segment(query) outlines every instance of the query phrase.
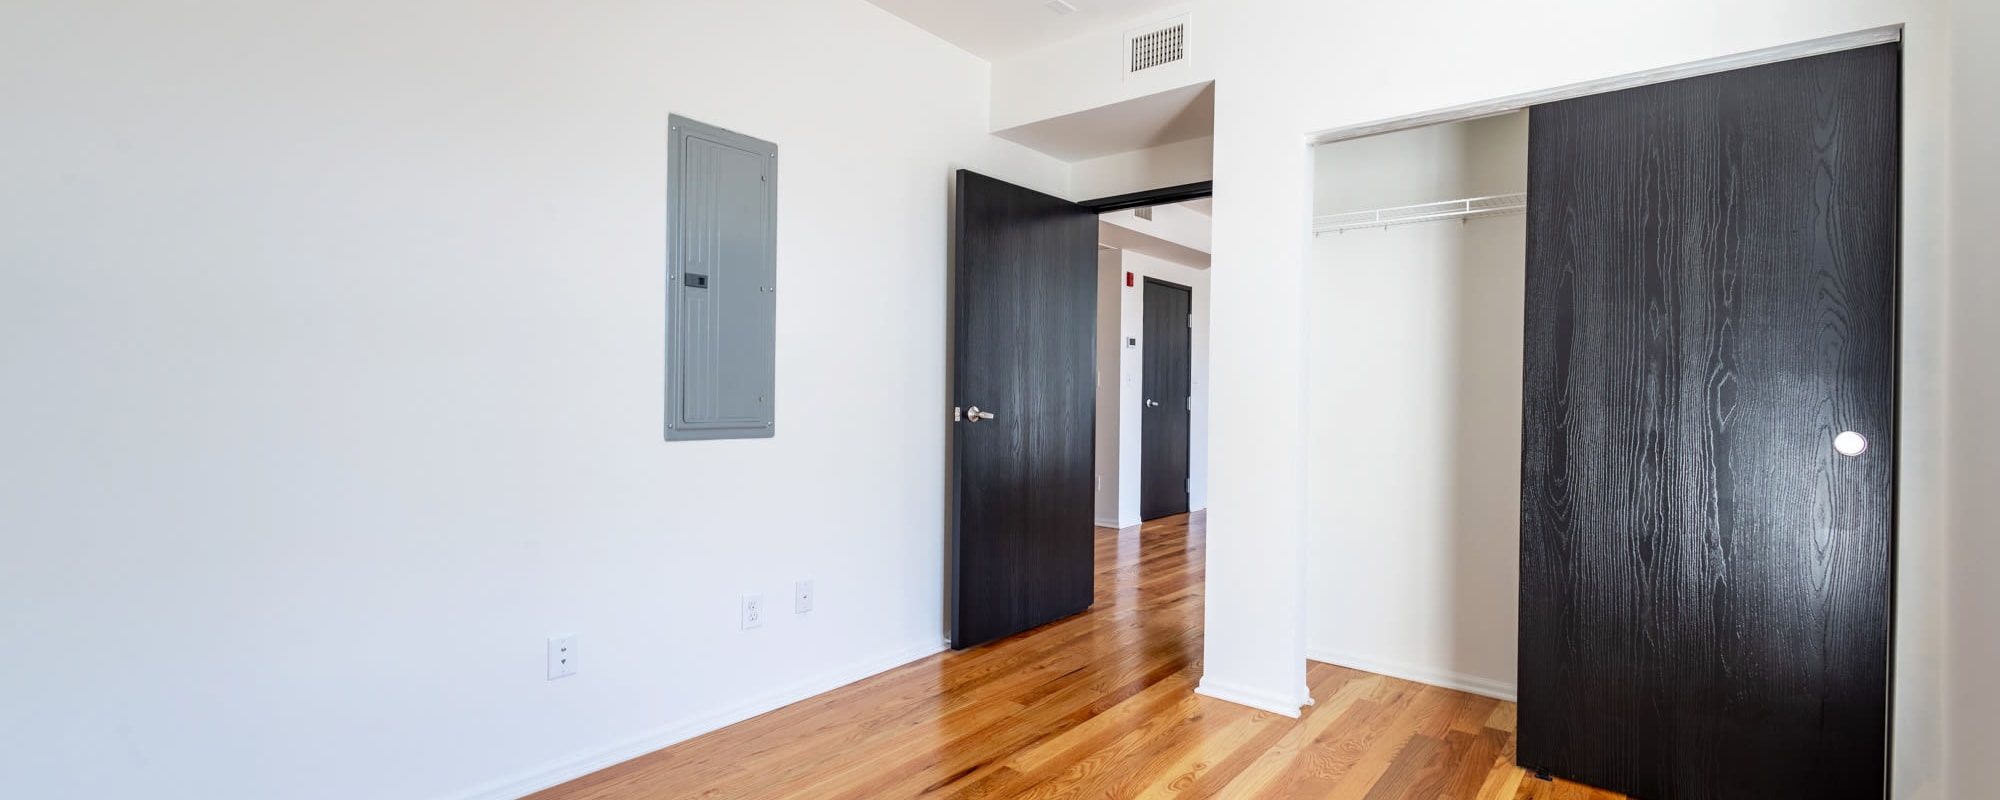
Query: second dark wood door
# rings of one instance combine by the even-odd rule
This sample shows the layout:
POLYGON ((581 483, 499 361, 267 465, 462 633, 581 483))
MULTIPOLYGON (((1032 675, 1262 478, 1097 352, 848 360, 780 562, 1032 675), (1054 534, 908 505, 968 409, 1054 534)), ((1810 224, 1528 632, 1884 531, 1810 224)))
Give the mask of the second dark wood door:
POLYGON ((1142 345, 1143 349, 1141 457, 1141 518, 1147 520, 1189 512, 1191 393, 1191 288, 1147 277, 1143 297, 1142 345))

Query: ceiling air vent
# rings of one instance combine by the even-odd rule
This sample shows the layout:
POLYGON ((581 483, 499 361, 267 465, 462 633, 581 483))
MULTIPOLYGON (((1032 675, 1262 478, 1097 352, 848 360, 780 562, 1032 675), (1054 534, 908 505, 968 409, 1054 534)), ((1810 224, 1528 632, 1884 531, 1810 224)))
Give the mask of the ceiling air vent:
POLYGON ((1135 74, 1148 69, 1183 61, 1186 56, 1185 38, 1186 22, 1185 17, 1127 32, 1127 75, 1135 74))

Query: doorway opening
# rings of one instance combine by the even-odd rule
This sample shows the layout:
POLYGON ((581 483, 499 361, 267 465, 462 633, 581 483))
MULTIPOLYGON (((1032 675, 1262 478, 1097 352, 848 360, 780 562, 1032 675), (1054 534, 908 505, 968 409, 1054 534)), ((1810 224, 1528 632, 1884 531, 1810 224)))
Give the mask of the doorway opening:
MULTIPOLYGON (((1211 198, 1177 199, 1135 196, 1122 201, 1146 203, 1107 211, 1099 216, 1097 366, 1096 387, 1096 525, 1109 528, 1127 528, 1151 520, 1204 510, 1207 504, 1208 307, 1211 260, 1211 198)), ((1182 187, 1182 195, 1207 189, 1182 187)))
MULTIPOLYGON (((1213 94, 1205 85, 1138 104, 1120 103, 1004 131, 1001 135, 1071 162, 1070 192, 1101 199, 1077 202, 959 169, 952 224, 950 519, 948 637, 953 649, 969 648, 1076 616, 1097 602, 1097 566, 1140 539, 1141 466, 1153 467, 1155 507, 1179 510, 1152 529, 1159 545, 1168 547, 1177 527, 1190 552, 1201 548, 1200 519, 1183 515, 1206 505, 1206 402, 1209 209, 1213 94), (1154 366, 1162 387, 1150 398, 1143 393, 1146 290, 1181 289, 1176 356, 1154 366), (1141 440, 1149 429, 1156 443, 1149 455, 1141 440)), ((1156 317, 1170 300, 1152 302, 1156 317)))

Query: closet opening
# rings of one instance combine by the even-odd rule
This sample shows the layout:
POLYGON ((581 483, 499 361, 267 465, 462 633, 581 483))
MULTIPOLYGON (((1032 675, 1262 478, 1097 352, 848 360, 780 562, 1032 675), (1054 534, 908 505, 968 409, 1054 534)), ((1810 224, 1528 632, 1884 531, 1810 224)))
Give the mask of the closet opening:
POLYGON ((1869 31, 1487 104, 1529 110, 1385 132, 1380 124, 1317 147, 1308 337, 1308 656, 1313 659, 1510 700, 1516 766, 1629 796, 1879 797, 1886 778, 1893 659, 1901 51, 1892 31, 1869 31))
POLYGON ((1518 112, 1320 145, 1315 151, 1314 233, 1310 273, 1308 523, 1308 655, 1312 659, 1505 699, 1514 700, 1524 285, 1529 114, 1518 112))

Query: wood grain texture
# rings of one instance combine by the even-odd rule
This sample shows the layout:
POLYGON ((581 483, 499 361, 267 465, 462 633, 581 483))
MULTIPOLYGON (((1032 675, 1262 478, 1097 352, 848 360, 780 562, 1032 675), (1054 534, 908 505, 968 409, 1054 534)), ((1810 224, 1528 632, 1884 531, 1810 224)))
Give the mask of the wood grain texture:
POLYGON ((1141 518, 1149 520, 1189 512, 1191 428, 1192 288, 1147 277, 1144 282, 1142 326, 1142 396, 1141 431, 1141 518))
POLYGON ((1885 793, 1895 454, 1894 405, 1899 55, 1891 44, 1535 107, 1532 115, 1523 456, 1520 700, 1520 761, 1567 777, 1652 798, 1882 797, 1885 793), (1864 432, 1873 447, 1859 459, 1838 456, 1830 443, 1844 429, 1864 432))
POLYGON ((872 800, 879 798, 1088 798, 1092 800, 1341 797, 1377 800, 1504 800, 1547 797, 1617 800, 1618 795, 1528 777, 1512 765, 1514 704, 1324 664, 1311 664, 1307 677, 1316 703, 1296 720, 1193 694, 1200 667, 1205 522, 1199 512, 1125 529, 1095 531, 1097 601, 1089 611, 982 648, 944 653, 533 795, 531 800, 661 800, 689 798, 872 800))
POLYGON ((955 423, 953 443, 951 640, 955 648, 971 647, 1083 611, 1092 601, 1092 532, 1094 528, 1095 355, 1097 216, 1076 204, 966 171, 959 171, 955 220, 953 381, 955 405, 994 413, 994 419, 955 423))

